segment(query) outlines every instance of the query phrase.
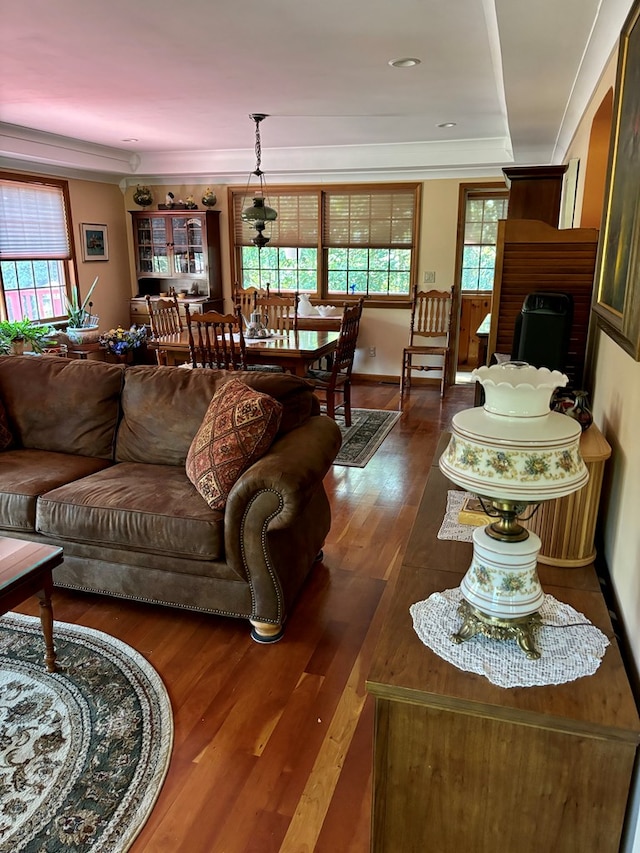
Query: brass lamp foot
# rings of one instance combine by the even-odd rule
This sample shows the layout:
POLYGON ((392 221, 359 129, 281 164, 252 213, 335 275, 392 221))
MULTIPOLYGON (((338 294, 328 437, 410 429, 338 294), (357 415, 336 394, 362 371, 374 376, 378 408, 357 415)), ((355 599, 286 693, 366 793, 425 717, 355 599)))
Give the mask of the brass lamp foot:
POLYGON ((484 614, 463 600, 458 607, 458 612, 463 618, 463 623, 460 629, 452 635, 453 642, 459 644, 471 638, 479 633, 490 638, 500 640, 507 640, 515 638, 519 646, 528 658, 533 660, 541 658, 540 652, 536 649, 533 636, 542 621, 540 616, 537 612, 524 617, 509 619, 500 619, 484 614))

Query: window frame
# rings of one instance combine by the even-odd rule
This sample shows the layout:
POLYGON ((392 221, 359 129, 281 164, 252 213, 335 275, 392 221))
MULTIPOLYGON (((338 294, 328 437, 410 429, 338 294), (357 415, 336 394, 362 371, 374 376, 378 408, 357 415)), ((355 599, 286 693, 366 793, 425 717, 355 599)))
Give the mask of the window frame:
POLYGON ((476 183, 461 183, 459 187, 458 220, 457 226, 455 278, 457 292, 461 295, 493 295, 493 290, 472 289, 462 290, 462 273, 465 243, 466 215, 467 202, 475 197, 483 200, 493 198, 509 199, 509 190, 504 183, 496 182, 480 182, 476 183))
MULTIPOLYGON (((412 285, 416 278, 419 262, 419 239, 421 224, 422 183, 413 181, 399 182, 348 184, 304 184, 276 185, 267 189, 265 194, 269 200, 271 190, 274 195, 317 195, 318 201, 317 254, 317 283, 315 291, 306 291, 314 302, 355 302, 364 295, 366 306, 392 308, 410 306, 412 285), (393 191, 412 192, 414 203, 410 245, 406 247, 411 251, 411 261, 409 275, 410 285, 408 294, 378 295, 328 293, 328 246, 324 242, 324 200, 329 193, 345 194, 388 193, 393 191)), ((236 243, 235 222, 235 198, 250 198, 251 193, 246 186, 228 186, 230 256, 232 281, 240 284, 242 269, 242 244, 236 243)), ((385 248, 378 245, 364 243, 350 248, 385 248)))
MULTIPOLYGON (((0 259, 8 262, 46 260, 59 262, 63 271, 65 293, 68 299, 78 280, 76 261, 76 250, 72 224, 69 185, 67 180, 5 171, 0 170, 0 181, 38 185, 44 187, 53 187, 61 191, 66 222, 69 251, 69 258, 14 258, 8 257, 0 259)), ((0 319, 6 320, 8 316, 5 290, 0 269, 0 319)), ((61 315, 45 319, 39 319, 37 323, 50 324, 62 324, 67 318, 66 311, 61 315)))

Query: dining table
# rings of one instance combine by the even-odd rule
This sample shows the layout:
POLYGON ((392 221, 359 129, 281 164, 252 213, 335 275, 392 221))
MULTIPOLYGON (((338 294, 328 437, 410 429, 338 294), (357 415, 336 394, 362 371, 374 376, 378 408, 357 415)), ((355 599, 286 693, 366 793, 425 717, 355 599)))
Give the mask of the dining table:
MULTIPOLYGON (((253 338, 245 337, 247 363, 251 365, 268 364, 275 364, 298 376, 304 376, 313 363, 330 355, 336 350, 340 332, 332 330, 293 330, 288 332, 274 333, 269 338, 253 338)), ((179 364, 189 361, 189 350, 188 329, 179 333, 148 340, 147 346, 153 349, 160 349, 167 354, 168 364, 179 364)))

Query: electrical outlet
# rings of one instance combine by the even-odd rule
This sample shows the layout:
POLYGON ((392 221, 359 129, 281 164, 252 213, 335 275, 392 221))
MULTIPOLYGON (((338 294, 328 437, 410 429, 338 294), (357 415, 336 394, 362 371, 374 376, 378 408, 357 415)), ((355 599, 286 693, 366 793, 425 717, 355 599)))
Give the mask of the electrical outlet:
POLYGON ((369 346, 369 356, 372 357, 376 357, 376 348, 375 346, 371 346, 370 348, 369 346))
POLYGON ((434 284, 436 281, 436 275, 435 271, 424 271, 424 284, 434 284))

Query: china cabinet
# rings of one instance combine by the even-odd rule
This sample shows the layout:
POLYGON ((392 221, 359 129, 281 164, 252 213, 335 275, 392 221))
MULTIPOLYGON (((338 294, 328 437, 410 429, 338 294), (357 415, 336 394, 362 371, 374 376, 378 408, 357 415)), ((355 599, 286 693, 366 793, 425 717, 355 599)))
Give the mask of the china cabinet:
POLYGON ((131 211, 138 296, 158 295, 175 290, 176 294, 195 296, 222 302, 221 256, 219 211, 199 211, 182 210, 153 212, 131 211))

